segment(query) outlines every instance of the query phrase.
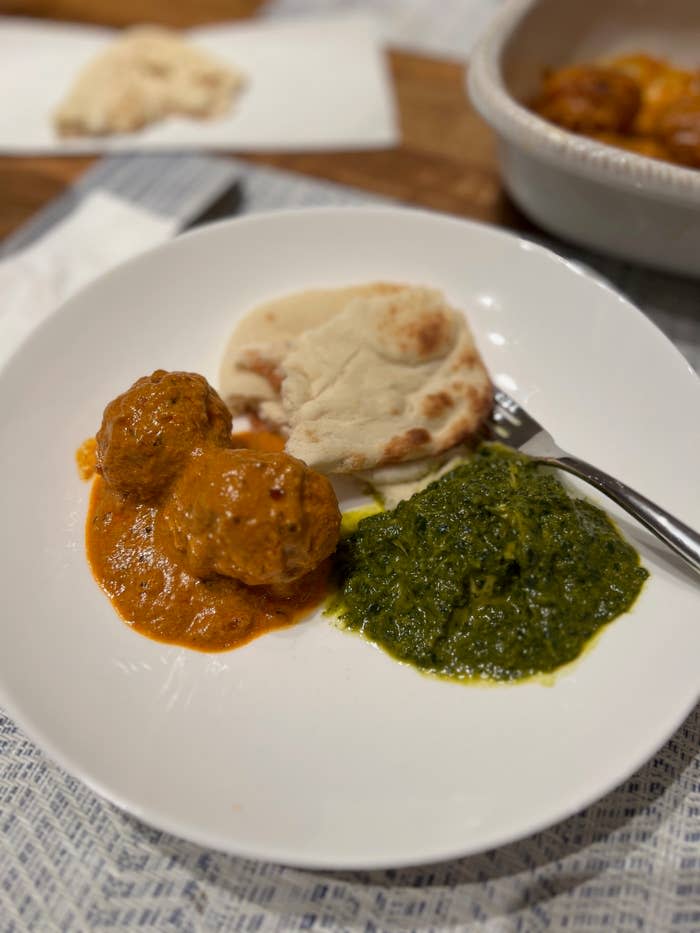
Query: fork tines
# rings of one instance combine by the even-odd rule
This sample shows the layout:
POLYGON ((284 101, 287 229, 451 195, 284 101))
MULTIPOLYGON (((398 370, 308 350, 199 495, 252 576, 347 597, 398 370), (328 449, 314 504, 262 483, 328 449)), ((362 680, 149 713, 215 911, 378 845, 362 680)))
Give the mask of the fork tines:
POLYGON ((490 429, 492 438, 514 447, 520 447, 541 430, 540 426, 517 402, 501 389, 494 387, 494 405, 490 420, 490 429))

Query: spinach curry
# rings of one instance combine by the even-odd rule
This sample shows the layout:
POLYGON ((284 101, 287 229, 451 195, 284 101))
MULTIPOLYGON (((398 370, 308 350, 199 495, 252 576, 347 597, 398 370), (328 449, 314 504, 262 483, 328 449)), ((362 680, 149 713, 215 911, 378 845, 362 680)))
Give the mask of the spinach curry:
POLYGON ((514 680, 553 670, 575 659, 598 629, 631 607, 648 575, 634 549, 624 540, 606 514, 585 500, 571 498, 553 475, 530 460, 496 444, 482 444, 473 457, 391 511, 364 518, 338 548, 339 593, 334 607, 344 628, 358 631, 395 657, 428 673, 456 679, 514 680))

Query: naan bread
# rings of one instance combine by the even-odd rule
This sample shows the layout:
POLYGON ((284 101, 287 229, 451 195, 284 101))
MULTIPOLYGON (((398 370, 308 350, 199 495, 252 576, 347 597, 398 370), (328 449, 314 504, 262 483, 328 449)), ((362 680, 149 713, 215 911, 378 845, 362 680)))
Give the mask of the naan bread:
POLYGON ((448 307, 439 291, 422 288, 407 288, 390 295, 353 299, 342 312, 321 326, 303 333, 283 360, 282 403, 290 424, 287 451, 320 471, 346 473, 408 461, 440 453, 477 432, 491 407, 492 386, 464 317, 448 307))
POLYGON ((281 402, 280 391, 283 377, 282 362, 291 349, 295 339, 305 332, 316 328, 341 312, 351 299, 395 293, 405 286, 386 283, 373 283, 333 289, 319 289, 309 290, 275 299, 257 307, 243 317, 233 332, 223 354, 219 374, 219 393, 234 415, 252 413, 274 429, 284 434, 288 433, 288 419, 281 402))
POLYGON ((242 320, 225 352, 220 379, 221 393, 234 414, 251 411, 288 436, 286 451, 325 473, 359 473, 369 481, 378 468, 386 481, 392 473, 411 478, 438 465, 430 459, 477 435, 492 405, 492 386, 464 316, 450 308, 439 291, 381 282, 365 286, 310 292, 264 305, 242 320))
POLYGON ((211 117, 228 111, 235 94, 243 84, 242 74, 215 60, 209 54, 186 43, 175 32, 156 27, 138 27, 128 31, 82 70, 67 96, 54 115, 54 124, 61 135, 102 135, 132 132, 148 124, 175 114, 199 118, 211 117))

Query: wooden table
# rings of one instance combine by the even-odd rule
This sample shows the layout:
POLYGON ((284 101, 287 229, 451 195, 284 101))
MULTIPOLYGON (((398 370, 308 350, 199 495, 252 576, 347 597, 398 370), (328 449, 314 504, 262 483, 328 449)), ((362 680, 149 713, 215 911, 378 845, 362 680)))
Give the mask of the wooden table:
MULTIPOLYGON (((398 106, 402 142, 397 148, 362 152, 284 153, 245 153, 246 159, 353 186, 371 192, 391 196, 409 203, 526 231, 531 226, 505 196, 499 180, 491 131, 471 107, 465 92, 463 64, 390 50, 388 55, 398 106)), ((118 25, 147 21, 176 26, 186 26, 254 15, 263 4, 258 0, 40 0, 11 0, 3 4, 3 12, 118 25)), ((40 157, 36 158, 0 158, 0 237, 9 233, 70 184, 94 159, 81 157, 40 157)))

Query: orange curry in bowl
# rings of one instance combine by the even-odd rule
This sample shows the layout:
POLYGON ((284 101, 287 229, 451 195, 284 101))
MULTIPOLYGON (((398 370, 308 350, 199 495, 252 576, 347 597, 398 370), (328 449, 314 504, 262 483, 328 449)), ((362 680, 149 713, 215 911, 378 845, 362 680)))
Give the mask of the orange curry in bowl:
POLYGON ((86 530, 87 553, 92 572, 122 618, 137 631, 159 640, 207 651, 232 649, 267 631, 294 623, 318 605, 327 593, 330 562, 340 531, 340 510, 330 481, 282 451, 283 440, 265 432, 231 433, 232 419, 222 400, 200 375, 159 370, 140 380, 108 405, 94 443, 86 442, 77 457, 83 474, 93 449, 96 475, 91 494, 86 530))
POLYGON ((601 142, 651 157, 690 167, 700 168, 700 70, 684 70, 646 54, 624 55, 601 63, 580 64, 550 71, 545 74, 541 87, 531 106, 533 111, 553 123, 601 142))

